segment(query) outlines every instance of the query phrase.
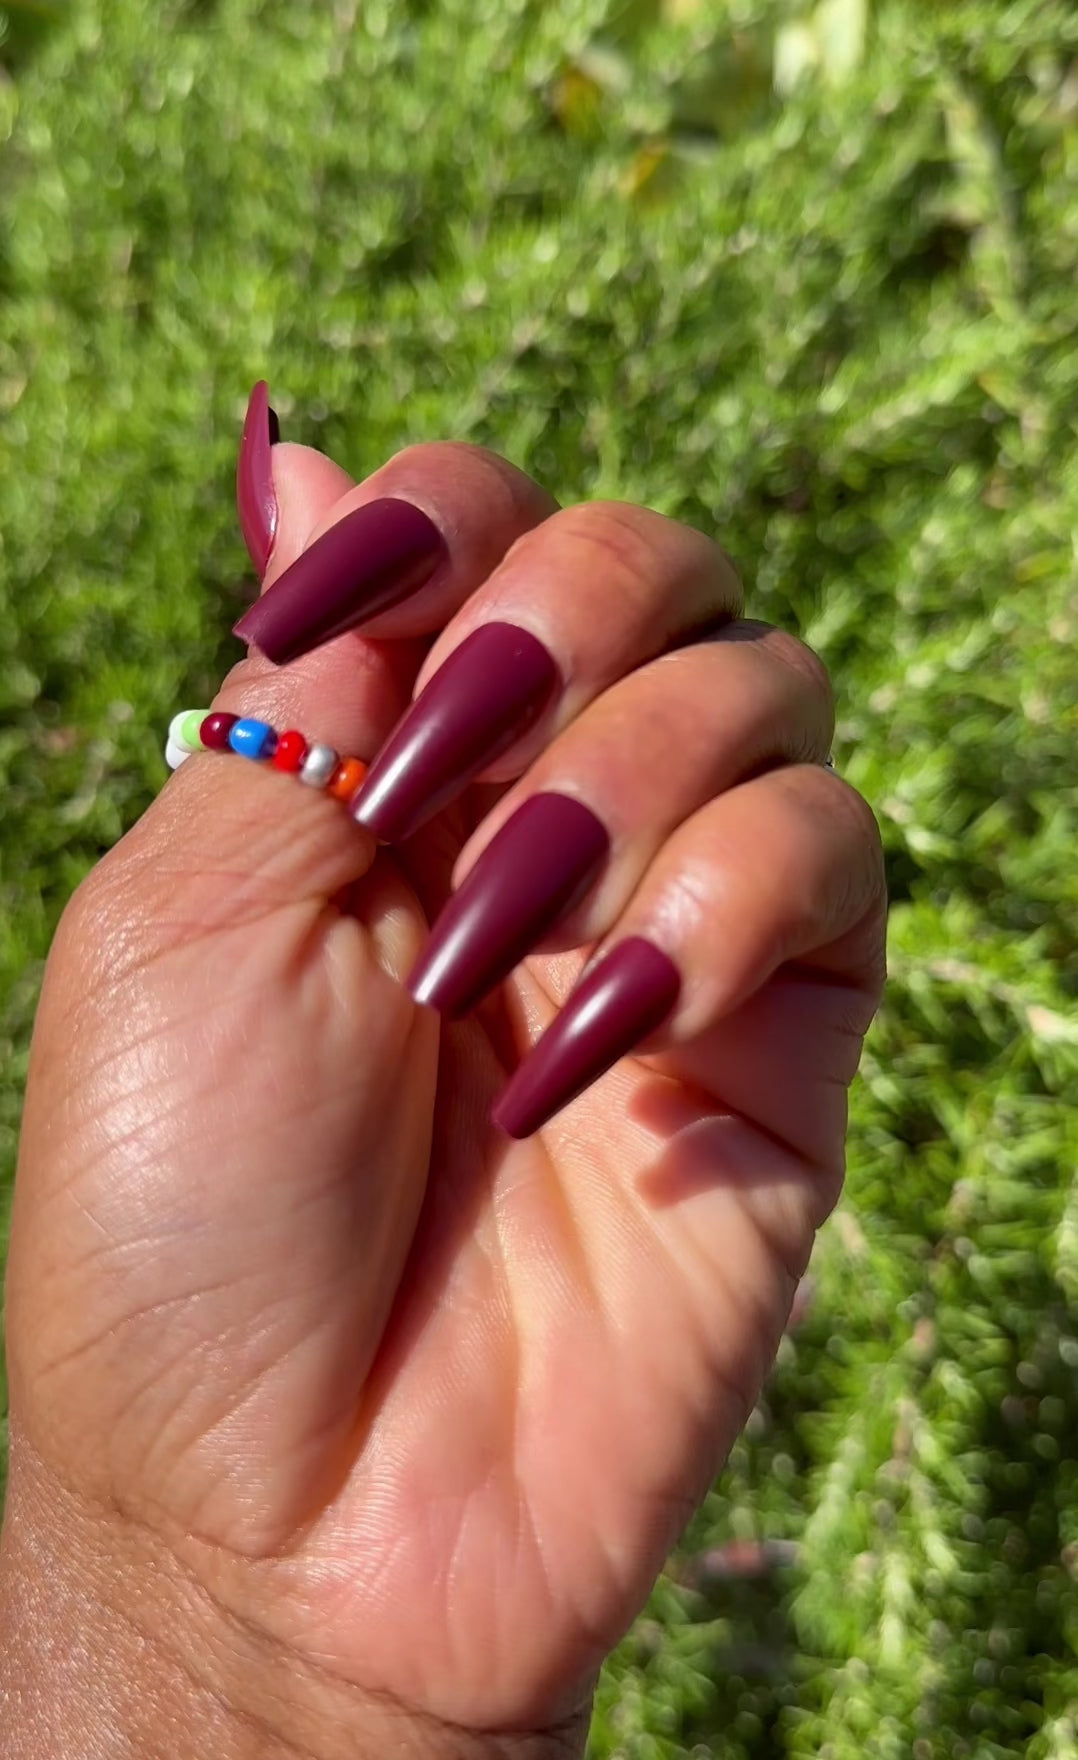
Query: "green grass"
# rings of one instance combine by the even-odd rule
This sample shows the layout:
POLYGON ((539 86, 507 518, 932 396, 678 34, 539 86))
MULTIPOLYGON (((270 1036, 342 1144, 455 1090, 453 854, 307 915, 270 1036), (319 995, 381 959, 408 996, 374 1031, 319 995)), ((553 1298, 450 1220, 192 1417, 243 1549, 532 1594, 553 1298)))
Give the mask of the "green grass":
POLYGON ((282 0, 78 0, 0 83, 0 963, 0 1155, 9 1170, 35 990, 50 932, 72 886, 160 786, 159 733, 174 703, 204 700, 233 650, 224 633, 250 585, 230 498, 236 438, 249 382, 268 372, 286 435, 322 445, 362 474, 407 440, 452 435, 494 445, 571 499, 607 493, 642 500, 721 535, 745 570, 753 612, 799 630, 826 655, 839 689, 838 761, 881 817, 893 896, 890 993, 855 1094, 848 1195, 817 1252, 814 1298, 726 1472, 638 1626, 606 1670, 594 1728, 596 1757, 1064 1757, 1078 1752, 1078 1204, 1074 1186, 1078 1060, 1075 817, 1078 470, 1078 16, 1066 0, 878 0, 860 46, 853 0, 827 0, 846 36, 791 89, 794 7, 753 0, 608 5, 588 0, 367 0, 329 7, 282 0), (760 1578, 723 1574, 705 1554, 735 1538, 785 1542, 760 1578))

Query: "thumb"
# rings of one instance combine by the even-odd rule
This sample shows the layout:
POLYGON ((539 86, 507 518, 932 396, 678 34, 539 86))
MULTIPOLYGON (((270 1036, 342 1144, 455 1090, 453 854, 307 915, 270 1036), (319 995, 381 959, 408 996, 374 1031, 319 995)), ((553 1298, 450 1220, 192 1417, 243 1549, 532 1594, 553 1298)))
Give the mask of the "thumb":
MULTIPOLYGON (((149 810, 79 889, 55 938, 39 1008, 21 1147, 7 1291, 13 1413, 33 1452, 99 1504, 252 1552, 284 1543, 347 1464, 362 1386, 389 1310, 425 1184, 437 1038, 395 979, 413 959, 423 922, 404 879, 335 798, 267 765, 208 751, 182 764, 149 810)), ((399 655, 356 640, 286 670, 249 658, 231 673, 216 703, 365 757, 400 705, 399 655)), ((313 451, 281 446, 272 459, 279 518, 272 569, 282 568, 352 487, 345 473, 313 451)))
MULTIPOLYGON (((212 707, 266 719, 278 728, 311 729, 312 736, 339 749, 369 756, 406 703, 422 655, 416 644, 396 643, 392 649, 354 639, 343 651, 340 643, 307 657, 301 664, 278 669, 256 652, 232 669, 212 707), (319 725, 310 725, 313 711, 319 725)), ((258 382, 251 394, 237 459, 236 490, 238 521, 264 593, 292 566, 317 533, 341 517, 345 497, 356 487, 355 480, 339 464, 312 448, 282 441, 265 380, 258 382)))
MULTIPOLYGON (((169 779, 157 801, 101 864, 93 880, 95 898, 110 890, 139 901, 139 925, 130 932, 134 956, 140 960, 191 936, 248 923, 285 906, 320 905, 362 880, 374 858, 374 842, 322 788, 297 787, 295 778, 265 763, 251 764, 210 752, 192 754, 169 779)), ((211 704, 199 708, 265 721, 279 733, 293 729, 344 758, 368 759, 406 704, 420 656, 417 643, 375 644, 356 639, 322 648, 295 665, 279 669, 255 652, 234 665, 211 704)), ((265 383, 254 388, 239 454, 237 501, 242 531, 253 559, 264 560, 263 593, 291 565, 355 485, 348 472, 312 448, 270 440, 265 383)), ((415 949, 410 946, 388 962, 393 970, 415 949)))

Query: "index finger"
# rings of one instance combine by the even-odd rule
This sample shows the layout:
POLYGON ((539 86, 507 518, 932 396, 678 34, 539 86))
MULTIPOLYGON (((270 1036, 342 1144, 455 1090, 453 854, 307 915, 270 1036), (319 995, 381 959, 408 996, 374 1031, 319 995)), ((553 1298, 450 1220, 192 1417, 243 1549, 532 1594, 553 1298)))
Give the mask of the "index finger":
MULTIPOLYGON (((284 528, 278 533, 263 595, 237 622, 234 632, 277 665, 289 663, 345 633, 362 628, 364 635, 398 640, 427 635, 440 627, 497 565, 516 540, 555 511, 554 498, 522 472, 488 451, 459 442, 420 444, 403 450, 362 483, 346 488, 305 532, 298 553, 290 552, 293 534, 284 528)), ((291 464, 288 454, 275 446, 284 474, 291 464)), ((287 486, 277 482, 279 504, 285 499, 287 486)))
POLYGON ((213 707, 261 718, 277 726, 302 727, 338 749, 371 755, 404 708, 429 640, 367 640, 368 630, 331 642, 315 628, 300 658, 283 667, 273 637, 282 597, 303 630, 325 609, 327 565, 324 536, 338 533, 335 590, 362 598, 363 589, 392 587, 395 536, 399 569, 421 579, 424 565, 435 596, 466 597, 523 534, 549 515, 556 503, 540 486, 500 458, 476 448, 453 444, 409 447, 361 484, 322 452, 282 440, 265 381, 252 391, 239 452, 236 483, 239 524, 261 582, 261 598, 238 620, 237 631, 255 644, 226 680, 213 707), (430 539, 416 556, 415 533, 430 539), (411 555, 399 547, 411 530, 411 555), (475 509, 465 522, 459 508, 475 509))

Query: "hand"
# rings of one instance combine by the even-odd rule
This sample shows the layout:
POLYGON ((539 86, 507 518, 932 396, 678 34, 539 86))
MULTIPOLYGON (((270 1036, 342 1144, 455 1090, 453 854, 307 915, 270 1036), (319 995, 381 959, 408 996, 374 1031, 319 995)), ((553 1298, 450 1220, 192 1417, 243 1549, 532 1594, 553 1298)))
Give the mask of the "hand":
MULTIPOLYGON (((377 766, 365 791, 370 819, 412 832, 402 846, 383 847, 337 802, 270 767, 212 753, 191 758, 72 900, 50 958, 35 1036, 8 1268, 13 1469, 6 1541, 7 1617, 22 1629, 32 1559, 72 1606, 89 1581, 104 1649, 68 1714, 109 1725, 114 1746, 143 1709, 109 1671, 160 1669, 159 1702, 190 1727, 191 1753, 233 1751, 194 1732, 202 1707, 258 1739, 235 1752, 386 1752, 461 1752, 466 1744, 578 1743, 596 1670, 633 1615, 756 1399, 814 1238, 841 1185, 847 1089, 881 988, 884 887, 875 823, 861 800, 824 766, 833 726, 822 667, 792 637, 742 620, 734 570, 702 535, 626 505, 555 510, 543 492, 500 459, 453 444, 412 448, 357 488, 321 455, 280 443, 272 450, 275 541, 255 630, 267 648, 302 650, 290 564, 314 555, 298 615, 329 614, 321 533, 385 496, 420 507, 442 537, 413 548, 408 596, 367 579, 376 616, 279 668, 258 653, 235 668, 215 706, 304 731, 367 758, 464 638, 497 622, 539 637, 517 708, 483 708, 502 675, 489 661, 449 689, 439 748, 421 759, 413 719, 397 739, 411 755, 395 781, 377 766), (634 944, 605 1008, 533 1076, 527 1054, 567 1002, 588 955, 634 944), (447 950, 439 930, 415 987, 467 1017, 448 1025, 404 987, 450 891, 454 865, 481 903, 447 950), (536 794, 566 796, 522 865, 503 827, 536 794), (521 1131, 557 1107, 540 1133, 513 1141, 489 1117, 508 1076, 520 1069, 504 1119, 521 1131), (494 758, 477 782, 460 723, 471 715, 494 758), (562 1110, 583 1054, 615 1066, 562 1110), (515 937, 539 946, 511 971, 515 937), (527 922, 502 920, 511 893, 527 922)), ((60 1739, 39 1709, 38 1760, 60 1739)), ((174 1720, 161 1753, 186 1754, 174 1720)), ((62 1671, 44 1697, 67 1703, 62 1671)))

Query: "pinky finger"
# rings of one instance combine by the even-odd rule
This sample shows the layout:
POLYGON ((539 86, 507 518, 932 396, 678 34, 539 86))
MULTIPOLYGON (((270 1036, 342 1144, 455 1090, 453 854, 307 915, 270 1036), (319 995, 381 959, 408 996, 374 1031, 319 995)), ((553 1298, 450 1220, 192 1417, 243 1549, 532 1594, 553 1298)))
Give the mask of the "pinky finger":
POLYGON ((780 967, 795 963, 860 993, 874 1006, 882 983, 885 889, 879 832, 866 802, 830 771, 817 765, 777 769, 727 792, 682 824, 653 862, 615 929, 601 945, 551 1026, 517 1070, 493 1111, 495 1120, 512 1137, 530 1136, 623 1057, 638 1049, 657 1054, 697 1040, 757 992, 780 967))

